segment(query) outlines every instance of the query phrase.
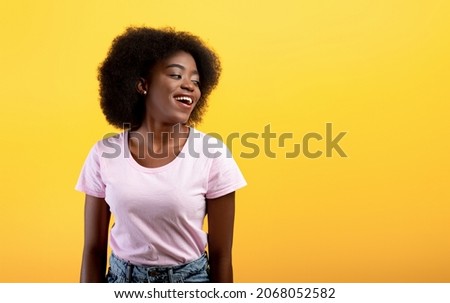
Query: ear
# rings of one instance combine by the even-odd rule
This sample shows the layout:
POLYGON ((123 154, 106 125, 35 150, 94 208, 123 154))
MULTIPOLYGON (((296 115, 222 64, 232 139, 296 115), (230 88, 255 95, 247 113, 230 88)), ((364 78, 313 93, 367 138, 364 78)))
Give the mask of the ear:
POLYGON ((136 84, 136 89, 139 94, 146 95, 148 91, 148 86, 147 81, 143 78, 139 78, 136 84))

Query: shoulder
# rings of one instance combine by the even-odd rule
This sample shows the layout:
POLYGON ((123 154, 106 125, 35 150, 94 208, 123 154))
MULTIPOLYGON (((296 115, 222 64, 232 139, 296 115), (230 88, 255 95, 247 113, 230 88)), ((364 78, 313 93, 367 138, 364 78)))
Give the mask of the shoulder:
POLYGON ((203 132, 193 128, 192 131, 192 140, 196 151, 209 158, 227 157, 231 157, 231 152, 227 147, 218 134, 214 135, 215 134, 207 134, 203 132))
POLYGON ((120 133, 111 133, 105 134, 103 138, 97 141, 92 148, 91 153, 95 153, 99 157, 104 158, 108 158, 120 155, 124 152, 124 147, 125 147, 124 143, 126 139, 126 135, 125 131, 120 133))

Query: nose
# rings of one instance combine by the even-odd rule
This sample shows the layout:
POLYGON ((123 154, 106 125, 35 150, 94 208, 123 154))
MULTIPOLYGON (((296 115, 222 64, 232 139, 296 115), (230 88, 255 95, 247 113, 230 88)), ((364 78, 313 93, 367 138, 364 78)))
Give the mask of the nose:
POLYGON ((187 90, 191 92, 194 91, 195 88, 193 83, 191 82, 193 81, 188 80, 184 80, 181 85, 181 88, 187 90))

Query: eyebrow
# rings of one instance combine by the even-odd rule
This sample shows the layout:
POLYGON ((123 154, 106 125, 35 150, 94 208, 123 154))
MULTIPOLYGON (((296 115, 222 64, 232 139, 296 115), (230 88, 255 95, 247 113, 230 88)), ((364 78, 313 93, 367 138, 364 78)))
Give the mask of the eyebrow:
MULTIPOLYGON (((166 70, 167 68, 171 68, 174 67, 179 68, 183 70, 187 69, 182 65, 175 63, 172 64, 170 64, 166 66, 166 70)), ((194 70, 193 73, 195 74, 199 74, 197 70, 194 70)))

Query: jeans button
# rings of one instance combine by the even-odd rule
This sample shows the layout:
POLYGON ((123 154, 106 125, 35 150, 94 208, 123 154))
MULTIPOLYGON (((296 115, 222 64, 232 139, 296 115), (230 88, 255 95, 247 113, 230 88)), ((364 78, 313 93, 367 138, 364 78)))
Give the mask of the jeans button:
POLYGON ((158 275, 158 272, 156 271, 150 271, 149 274, 150 276, 154 277, 158 275))

